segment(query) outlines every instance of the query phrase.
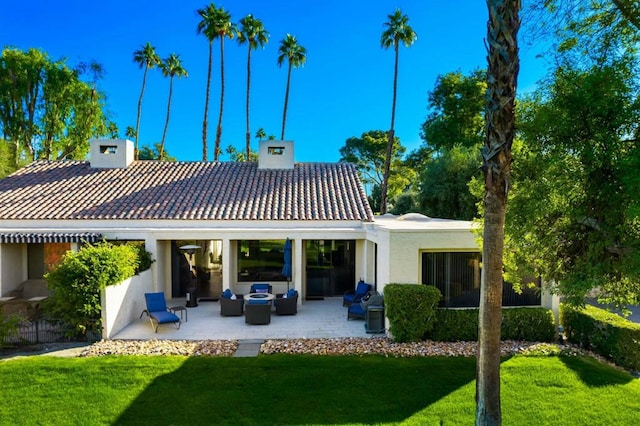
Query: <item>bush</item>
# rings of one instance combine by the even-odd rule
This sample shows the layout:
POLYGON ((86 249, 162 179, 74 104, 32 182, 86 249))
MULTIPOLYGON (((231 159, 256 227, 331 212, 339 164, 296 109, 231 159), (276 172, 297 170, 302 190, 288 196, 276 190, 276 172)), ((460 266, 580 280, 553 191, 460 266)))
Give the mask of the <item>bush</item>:
POLYGON ((76 252, 69 251, 57 267, 45 276, 49 287, 53 292, 53 296, 50 300, 49 307, 55 316, 71 324, 82 334, 91 331, 96 333, 100 331, 101 303, 99 291, 109 285, 114 285, 134 275, 138 264, 137 250, 129 245, 113 245, 106 242, 95 245, 89 245, 76 252))
POLYGON ((16 334, 20 324, 24 319, 17 315, 5 315, 0 307, 0 348, 5 347, 5 340, 10 337, 16 334))
MULTIPOLYGON (((545 308, 531 307, 524 307, 520 308, 502 308, 501 340, 518 340, 542 342, 552 342, 555 337, 555 330, 554 319, 552 311, 545 308)), ((435 327, 424 338, 439 341, 478 341, 478 318, 479 308, 465 309, 457 309, 439 308, 436 313, 435 327)))
POLYGON ((137 266, 135 272, 136 275, 140 273, 149 269, 154 261, 152 258, 152 254, 146 250, 144 242, 128 242, 127 244, 136 250, 137 254, 137 266))
POLYGON ((436 287, 432 286, 409 284, 388 284, 384 289, 386 315, 390 322, 390 330, 395 340, 399 342, 420 341, 426 332, 432 329, 436 307, 441 297, 441 293, 436 287))
POLYGON ((610 359, 618 365, 640 372, 640 326, 611 312, 591 306, 580 308, 571 307, 563 304, 561 308, 561 322, 563 326, 565 335, 569 341, 580 345, 610 359))

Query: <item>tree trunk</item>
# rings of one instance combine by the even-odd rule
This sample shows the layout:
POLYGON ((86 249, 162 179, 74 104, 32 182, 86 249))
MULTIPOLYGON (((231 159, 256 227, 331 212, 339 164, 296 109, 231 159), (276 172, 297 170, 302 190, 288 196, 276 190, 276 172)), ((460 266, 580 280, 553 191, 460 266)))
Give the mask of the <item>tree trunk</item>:
POLYGON ((217 161, 219 160, 219 156, 221 152, 220 146, 221 142, 222 128, 223 106, 224 102, 224 90, 225 86, 224 67, 224 34, 220 38, 221 69, 221 84, 220 107, 216 135, 215 145, 214 160, 217 161))
POLYGON ((380 214, 386 214, 387 212, 388 183, 390 176, 390 166, 395 136, 394 135, 395 113, 397 94, 398 59, 399 53, 399 44, 397 41, 394 46, 395 54, 394 73, 393 90, 391 124, 388 136, 387 148, 383 173, 383 179, 381 187, 381 197, 380 214))
POLYGON ((203 160, 204 162, 208 161, 207 139, 208 125, 208 111, 209 107, 210 87, 212 67, 212 46, 214 42, 210 41, 209 46, 209 55, 206 90, 205 101, 203 124, 202 134, 203 152, 203 160))
POLYGON ((167 111, 165 124, 163 132, 162 138, 159 155, 159 160, 162 160, 164 151, 166 134, 167 132, 170 116, 171 103, 172 97, 172 89, 173 77, 170 78, 170 83, 168 101, 167 111))
POLYGON ((251 61, 251 40, 249 40, 248 47, 247 72, 247 77, 246 100, 246 142, 246 156, 245 161, 249 162, 250 156, 250 137, 250 93, 251 61))
POLYGON ((281 136, 281 140, 284 140, 285 132, 286 116, 287 114, 288 102, 290 83, 290 78, 291 74, 292 66, 291 62, 289 61, 288 69, 288 73, 287 80, 285 96, 283 112, 283 118, 281 136))
POLYGON ((144 71, 143 75, 142 86, 140 94, 138 103, 136 123, 135 132, 135 146, 134 157, 136 161, 138 159, 139 147, 139 129, 141 114, 143 97, 145 89, 148 69, 148 64, 147 64, 144 71))
POLYGON ((484 207, 485 217, 483 240, 483 261, 479 321, 479 338, 476 379, 476 425, 500 425, 502 420, 500 402, 500 332, 502 312, 503 258, 505 211, 510 178, 511 150, 515 128, 515 98, 519 65, 517 34, 520 23, 518 15, 520 8, 520 0, 487 0, 489 15, 487 41, 488 49, 488 79, 485 114, 485 144, 482 150, 485 185, 484 207))

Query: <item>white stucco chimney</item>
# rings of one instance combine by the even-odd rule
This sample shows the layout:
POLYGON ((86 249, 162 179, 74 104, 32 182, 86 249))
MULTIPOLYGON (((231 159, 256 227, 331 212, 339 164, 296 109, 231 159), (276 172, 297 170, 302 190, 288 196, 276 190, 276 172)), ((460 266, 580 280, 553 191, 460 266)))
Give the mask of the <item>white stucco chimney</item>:
POLYGON ((134 147, 132 141, 125 139, 94 139, 90 141, 90 163, 92 168, 125 168, 131 164, 134 160, 134 147))
POLYGON ((293 141, 264 140, 259 142, 259 150, 258 169, 294 169, 294 146, 293 141))

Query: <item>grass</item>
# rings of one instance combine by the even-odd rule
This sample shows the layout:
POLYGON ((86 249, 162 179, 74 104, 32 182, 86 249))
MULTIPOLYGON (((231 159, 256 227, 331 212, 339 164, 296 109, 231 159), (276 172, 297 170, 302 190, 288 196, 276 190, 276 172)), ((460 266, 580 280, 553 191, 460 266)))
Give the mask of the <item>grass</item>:
MULTIPOLYGON (((137 424, 209 425, 214 424, 244 425, 257 424, 402 424, 415 425, 438 424, 474 424, 475 360, 470 358, 388 358, 380 356, 306 356, 272 355, 253 358, 165 357, 124 356, 81 358, 32 357, 1 362, 0 425, 50 424, 61 425, 137 424)), ((557 356, 535 357, 516 356, 502 361, 502 407, 504 424, 569 425, 634 425, 640 417, 640 380, 589 358, 557 356)))

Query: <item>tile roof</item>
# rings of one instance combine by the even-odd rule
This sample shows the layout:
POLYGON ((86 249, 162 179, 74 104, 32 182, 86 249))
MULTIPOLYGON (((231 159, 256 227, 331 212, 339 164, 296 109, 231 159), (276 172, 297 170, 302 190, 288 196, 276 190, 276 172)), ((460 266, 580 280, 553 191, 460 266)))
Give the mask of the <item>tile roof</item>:
POLYGON ((65 220, 74 219, 127 219, 138 220, 161 219, 196 220, 346 220, 373 221, 373 215, 354 165, 346 163, 296 163, 293 170, 259 170, 257 163, 135 161, 125 169, 93 169, 87 161, 39 161, 26 166, 0 182, 0 219, 28 220, 45 219, 65 220))

